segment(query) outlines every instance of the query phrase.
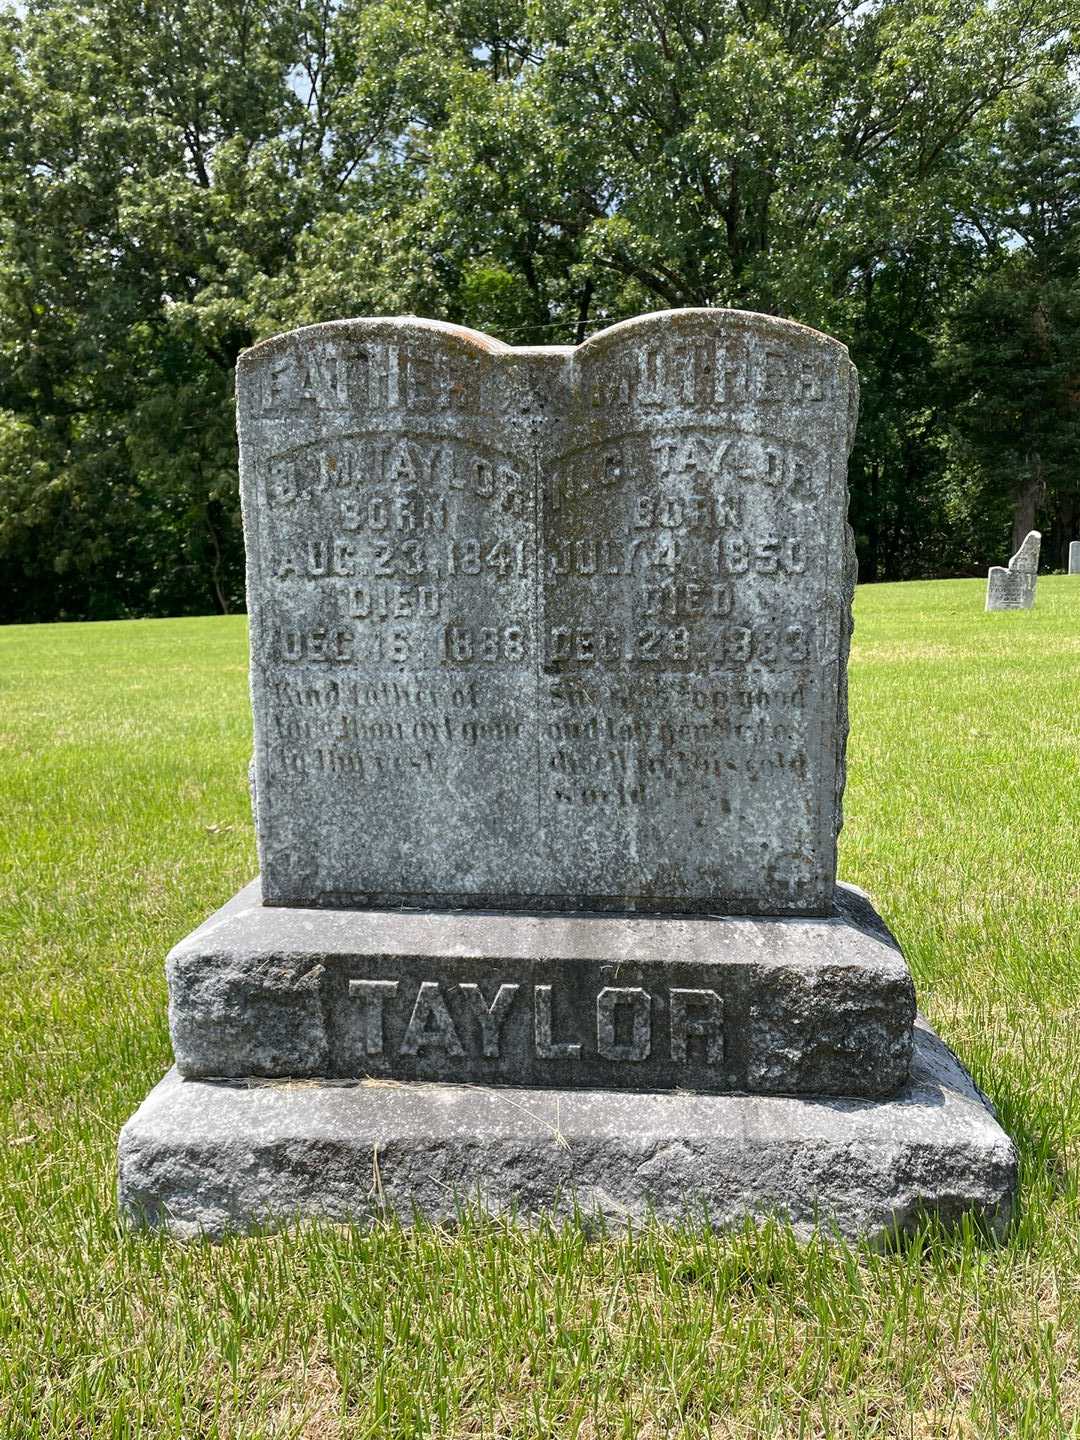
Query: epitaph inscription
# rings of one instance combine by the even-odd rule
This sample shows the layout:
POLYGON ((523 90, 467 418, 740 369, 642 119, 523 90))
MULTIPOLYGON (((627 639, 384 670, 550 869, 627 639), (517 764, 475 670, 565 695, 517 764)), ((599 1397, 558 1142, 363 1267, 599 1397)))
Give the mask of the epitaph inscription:
MULTIPOLYGON (((853 575, 846 524, 846 460, 855 402, 855 376, 843 346, 801 326, 737 312, 683 311, 623 323, 575 349, 514 350, 479 334, 417 320, 337 322, 278 337, 244 353, 238 371, 242 487, 248 553, 259 838, 265 902, 290 905, 784 912, 824 911, 832 896, 845 729, 844 679, 853 575)), ((644 1044, 644 999, 630 1034, 612 1044, 644 1044)), ((435 996, 416 1024, 439 1029, 435 996)))

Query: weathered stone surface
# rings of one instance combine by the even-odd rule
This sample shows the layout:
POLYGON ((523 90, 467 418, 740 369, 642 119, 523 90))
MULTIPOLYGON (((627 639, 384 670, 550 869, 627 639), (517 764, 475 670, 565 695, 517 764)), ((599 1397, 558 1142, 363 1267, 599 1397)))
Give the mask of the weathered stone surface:
POLYGON ((991 567, 988 574, 986 609, 992 611, 1032 608, 1035 599, 1041 536, 1040 532, 1030 531, 1020 548, 1009 561, 1008 567, 991 567))
POLYGON ((361 1222, 392 1212, 408 1223, 417 1211, 439 1222, 453 1222, 462 1201, 527 1220, 542 1213, 599 1215, 611 1222, 693 1219, 721 1227, 774 1214, 786 1216, 804 1236, 819 1223, 848 1237, 879 1238, 934 1213, 949 1223, 973 1212, 1000 1230, 1008 1221, 1016 1185, 1016 1153, 961 1066, 933 1032, 919 1024, 911 1083, 892 1101, 549 1090, 393 1083, 239 1083, 182 1080, 173 1070, 150 1095, 121 1134, 119 1195, 122 1212, 134 1223, 165 1227, 182 1239, 306 1219, 361 1222))
POLYGON ((1020 548, 1010 559, 1008 568, 1013 571, 1037 575, 1041 543, 1041 533, 1037 531, 1029 531, 1020 548))
POLYGON ((324 907, 422 906, 538 910, 825 913, 832 901, 846 730, 845 672, 855 565, 846 515, 846 461, 857 405, 856 376, 842 344, 795 324, 744 312, 683 310, 624 322, 574 348, 514 349, 476 333, 417 319, 340 321, 278 336, 243 354, 238 367, 238 407, 250 609, 260 858, 267 904, 324 907))
POLYGON ((329 1076, 553 1086, 881 1095, 895 1092, 908 1078, 915 993, 901 952, 864 894, 839 886, 831 915, 821 918, 692 918, 330 911, 264 907, 255 881, 175 948, 168 959, 171 1031, 178 1068, 184 1076, 329 1076))
POLYGON ((991 567, 988 573, 986 611, 1001 611, 1033 608, 1038 577, 1030 572, 1015 571, 1002 567, 991 567))
MULTIPOLYGON (((843 346, 802 326, 740 312, 680 311, 628 321, 575 348, 514 350, 477 333, 419 320, 344 321, 275 337, 241 357, 238 390, 255 729, 253 800, 263 875, 177 947, 167 961, 176 1064, 120 1135, 120 1198, 125 1215, 184 1237, 311 1218, 363 1221, 384 1212, 449 1220, 470 1199, 497 1213, 594 1213, 611 1220, 704 1218, 719 1226, 779 1213, 806 1234, 819 1222, 850 1236, 879 1237, 933 1213, 1006 1224, 1016 1183, 1016 1154, 955 1058, 925 1026, 913 1033, 914 995, 902 954, 865 895, 834 883, 847 725, 846 668, 855 559, 846 517, 846 461, 857 409, 857 381, 843 346)), ((1039 536, 1034 531, 1004 572, 1008 584, 1034 588, 1039 536)))
POLYGON ((1080 574, 1080 540, 1075 540, 1070 542, 1068 556, 1068 574, 1080 574))

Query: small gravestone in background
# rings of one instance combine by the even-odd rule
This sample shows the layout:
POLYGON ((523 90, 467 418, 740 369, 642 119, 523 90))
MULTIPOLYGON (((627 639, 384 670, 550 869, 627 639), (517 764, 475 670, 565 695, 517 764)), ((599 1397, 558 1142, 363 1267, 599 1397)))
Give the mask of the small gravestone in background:
POLYGON ((125 1213, 185 1236, 309 1216, 343 1220, 385 1209, 449 1219, 464 1199, 524 1215, 576 1207, 612 1218, 697 1215, 720 1225, 771 1212, 864 1236, 969 1207, 1002 1224, 1013 1194, 1016 1155, 953 1056, 915 1016, 912 983, 901 951, 864 894, 835 882, 847 729, 846 670, 855 564, 846 515, 846 460, 857 412, 857 381, 844 346, 811 330, 758 314, 692 310, 640 317, 573 347, 513 349, 474 332, 416 319, 344 321, 277 336, 241 356, 238 391, 255 733, 255 805, 261 875, 169 955, 170 1023, 177 1065, 123 1130, 119 1188, 125 1213))
POLYGON ((1074 540, 1069 544, 1068 563, 1068 574, 1080 574, 1080 540, 1074 540))
POLYGON ((1019 549, 1010 560, 1007 567, 991 567, 988 574, 986 610, 995 611, 1032 608, 1035 598, 1041 535, 1039 531, 1030 531, 1019 549))

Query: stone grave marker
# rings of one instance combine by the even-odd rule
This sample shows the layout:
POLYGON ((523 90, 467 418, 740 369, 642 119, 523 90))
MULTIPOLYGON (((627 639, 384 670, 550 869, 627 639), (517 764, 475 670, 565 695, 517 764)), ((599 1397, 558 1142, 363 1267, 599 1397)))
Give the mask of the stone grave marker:
POLYGON ((1068 557, 1068 574, 1080 574, 1080 540, 1070 541, 1068 557))
POLYGON ((176 1067, 124 1129, 120 1150, 121 1204, 130 1216, 189 1235, 307 1215, 360 1219, 380 1207, 445 1217, 462 1198, 529 1214, 576 1204, 614 1217, 707 1213, 717 1224, 771 1211, 865 1235, 967 1204, 1003 1224, 1014 1184, 1014 1152, 953 1057, 916 1018, 904 955, 864 894, 835 883, 847 726, 846 669, 855 563, 846 516, 846 461, 857 413, 857 380, 843 345, 802 326, 746 312, 687 310, 626 321, 576 347, 513 349, 478 333, 419 319, 341 321, 275 337, 240 357, 238 391, 255 733, 254 791, 261 876, 176 948, 167 961, 176 1067))
POLYGON ((996 611, 1032 608, 1035 600, 1039 554, 1041 543, 1041 532, 1030 531, 1020 547, 1010 560, 1007 567, 991 567, 988 573, 986 611, 996 611))
POLYGON ((722 328, 690 310, 601 336, 580 349, 513 350, 478 335, 417 321, 335 323, 280 337, 246 353, 237 370, 242 485, 247 529, 261 875, 267 903, 319 907, 423 905, 524 909, 825 914, 831 904, 846 717, 844 679, 854 572, 846 519, 846 458, 857 390, 844 347, 802 327, 733 316, 722 328))

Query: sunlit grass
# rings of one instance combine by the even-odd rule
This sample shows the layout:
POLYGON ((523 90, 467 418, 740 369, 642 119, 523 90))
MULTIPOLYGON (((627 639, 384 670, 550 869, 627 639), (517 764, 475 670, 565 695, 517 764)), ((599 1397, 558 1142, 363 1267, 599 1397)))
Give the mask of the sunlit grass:
POLYGON ((523 1232, 471 1218, 460 1230, 318 1230, 206 1248, 123 1234, 114 1217, 116 1131, 169 1064, 162 960, 169 946, 251 876, 254 857, 245 775, 250 744, 244 624, 239 618, 0 630, 0 1014, 0 1433, 14 1437, 255 1437, 472 1436, 958 1436, 1080 1436, 1080 939, 1080 579, 1042 578, 1034 612, 985 616, 980 582, 917 584, 861 590, 851 676, 853 722, 842 873, 871 890, 908 949, 924 1009, 993 1097, 1022 1150, 1023 1208, 1005 1245, 929 1232, 898 1255, 857 1254, 836 1246, 798 1246, 782 1228, 721 1237, 681 1230, 588 1240, 574 1227, 523 1232))

